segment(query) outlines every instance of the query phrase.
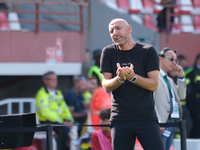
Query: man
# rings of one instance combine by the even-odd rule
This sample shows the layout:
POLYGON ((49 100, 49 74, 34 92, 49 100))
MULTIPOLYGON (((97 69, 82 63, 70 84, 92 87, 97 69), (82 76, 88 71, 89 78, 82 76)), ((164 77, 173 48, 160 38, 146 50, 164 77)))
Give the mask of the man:
POLYGON ((187 95, 187 105, 190 111, 193 122, 193 127, 191 135, 191 138, 200 138, 200 127, 199 129, 200 123, 200 53, 198 54, 197 54, 195 59, 193 68, 194 68, 190 75, 190 80, 192 83, 192 91, 190 95, 187 95))
POLYGON ((66 148, 66 140, 68 137, 69 130, 72 128, 73 124, 73 118, 70 112, 68 107, 65 102, 62 94, 61 91, 56 89, 57 85, 57 77, 55 73, 51 71, 49 71, 43 75, 43 80, 44 86, 40 88, 36 95, 36 106, 37 116, 41 124, 52 124, 65 125, 63 126, 57 127, 53 127, 53 130, 59 134, 58 140, 57 142, 58 150, 65 150, 66 148))
MULTIPOLYGON (((170 48, 164 48, 159 54, 160 61, 160 65, 159 82, 157 91, 154 94, 155 104, 155 108, 159 122, 164 123, 172 123, 176 120, 180 120, 182 116, 182 109, 180 103, 180 99, 185 99, 186 93, 186 83, 185 79, 183 75, 183 68, 177 64, 177 61, 176 52, 170 48), (171 78, 167 76, 167 72, 171 72, 169 71, 174 71, 174 75, 178 77, 177 81, 177 85, 175 84, 171 78)), ((174 135, 174 127, 168 127, 164 128, 161 128, 163 142, 164 144, 165 150, 169 150, 172 144, 173 139, 174 135)))
MULTIPOLYGON (((179 54, 178 56, 177 54, 178 65, 180 65, 183 69, 183 74, 186 80, 187 89, 186 92, 186 99, 180 101, 181 107, 182 105, 183 113, 182 119, 188 121, 186 122, 187 124, 187 138, 190 138, 191 136, 192 124, 192 120, 188 107, 186 106, 186 102, 187 96, 189 96, 193 89, 192 88, 192 83, 190 79, 192 73, 191 72, 193 71, 193 67, 189 67, 188 64, 187 57, 186 59, 185 55, 179 54)), ((180 134, 176 134, 176 138, 177 136, 178 135, 180 134)), ((177 79, 176 82, 174 83, 177 83, 177 79)))
MULTIPOLYGON (((84 123, 87 117, 88 109, 88 103, 84 102, 83 93, 84 90, 85 92, 86 84, 85 78, 77 76, 74 76, 73 81, 73 86, 71 90, 66 93, 64 97, 65 101, 68 105, 70 109, 70 111, 72 115, 75 120, 75 123, 81 124, 85 124, 84 123)), ((78 135, 80 136, 82 128, 82 126, 79 126, 78 135)))
MULTIPOLYGON (((171 31, 172 27, 172 25, 174 22, 174 17, 173 15, 174 11, 174 7, 166 7, 166 5, 175 5, 176 1, 174 0, 161 0, 159 4, 158 2, 159 5, 163 5, 164 7, 160 13, 157 18, 157 24, 158 30, 159 32, 168 31, 168 32, 171 31), (168 28, 167 24, 168 17, 167 19, 168 15, 167 17, 168 10, 170 13, 169 19, 170 23, 169 21, 170 26, 169 27, 169 31, 168 28)), ((156 4, 155 0, 151 0, 154 1, 156 4)))
POLYGON ((147 150, 156 150, 154 149, 164 150, 160 132, 159 126, 154 107, 153 92, 156 91, 158 84, 159 64, 158 60, 158 56, 154 48, 150 45, 138 43, 133 41, 131 33, 133 28, 123 19, 118 18, 113 20, 109 24, 109 29, 110 35, 112 39, 115 44, 107 46, 103 49, 101 57, 100 70, 103 76, 102 85, 106 92, 112 92, 112 98, 111 119, 110 117, 111 125, 111 133, 113 148, 115 150, 131 150, 133 149, 136 137, 137 136, 143 148, 147 150))

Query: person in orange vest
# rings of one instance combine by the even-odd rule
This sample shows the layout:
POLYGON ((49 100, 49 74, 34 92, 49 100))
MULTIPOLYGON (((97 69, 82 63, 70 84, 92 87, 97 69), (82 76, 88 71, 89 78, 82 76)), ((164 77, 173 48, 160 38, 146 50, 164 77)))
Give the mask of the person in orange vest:
MULTIPOLYGON (((98 87, 93 94, 93 95, 90 102, 89 108, 91 115, 91 119, 92 125, 99 125, 100 118, 99 117, 100 112, 105 109, 110 108, 111 108, 111 98, 110 94, 105 92, 105 90, 101 87, 103 86, 98 86, 98 87)), ((100 127, 93 127, 94 129, 99 130, 100 130, 100 127)))

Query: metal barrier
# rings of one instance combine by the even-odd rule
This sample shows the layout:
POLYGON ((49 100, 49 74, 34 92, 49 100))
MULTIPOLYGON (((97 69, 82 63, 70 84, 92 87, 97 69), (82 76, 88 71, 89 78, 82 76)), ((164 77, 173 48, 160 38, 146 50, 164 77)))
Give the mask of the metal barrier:
POLYGON ((0 128, 0 133, 12 133, 27 132, 31 132, 42 131, 46 131, 47 139, 46 137, 47 143, 47 150, 53 150, 52 137, 53 139, 52 133, 53 129, 52 131, 52 125, 50 124, 45 125, 47 126, 33 127, 6 127, 8 128, 4 127, 0 128))
MULTIPOLYGON (((53 126, 55 125, 51 125, 47 124, 49 125, 43 126, 31 127, 15 128, 0 128, 0 133, 17 132, 29 132, 42 131, 46 131, 47 137, 47 150, 53 150, 52 139, 53 138, 52 134, 53 126), (1 130, 3 129, 3 131, 1 130)), ((23 106, 24 103, 29 103, 31 104, 30 108, 32 114, 33 113, 35 112, 35 99, 33 98, 9 98, 0 101, 0 106, 8 104, 7 105, 7 114, 12 114, 12 103, 19 103, 19 113, 24 113, 23 106)), ((181 121, 173 123, 159 123, 160 127, 178 127, 180 128, 181 142, 181 150, 186 150, 187 146, 186 145, 186 139, 187 135, 186 130, 186 122, 185 120, 181 120, 181 121)), ((99 125, 77 125, 80 126, 101 126, 99 125)), ((104 126, 110 126, 108 125, 101 125, 104 126)))
MULTIPOLYGON (((85 2, 72 1, 70 2, 61 2, 43 1, 19 1, 21 0, 10 1, 0 0, 0 2, 3 2, 15 4, 26 4, 35 5, 35 11, 15 10, 1 11, 6 13, 13 12, 20 14, 35 14, 35 20, 20 20, 18 21, 17 22, 22 23, 35 24, 35 32, 38 33, 39 31, 39 24, 67 24, 80 25, 80 32, 83 33, 83 8, 84 6, 88 6, 88 0, 85 0, 85 2), (79 16, 80 20, 76 22, 72 21, 40 21, 40 14, 51 15, 75 15, 79 16), (66 5, 77 6, 79 7, 79 11, 75 12, 66 12, 68 11, 63 12, 49 11, 40 11, 40 6, 43 5, 51 5, 51 6, 55 5, 59 5, 63 6, 66 5)), ((9 21, 12 22, 16 22, 16 21, 9 21)), ((0 22, 1 24, 1 20, 0 22)))
POLYGON ((13 114, 12 109, 12 105, 13 103, 17 103, 19 104, 18 107, 19 112, 18 113, 20 114, 25 113, 24 108, 24 103, 30 103, 30 113, 35 113, 35 99, 33 98, 8 98, 0 101, 0 106, 7 105, 7 113, 8 115, 13 114))
POLYGON ((186 150, 187 147, 186 142, 187 133, 186 132, 187 128, 186 130, 186 120, 181 120, 181 121, 173 123, 160 123, 160 127, 179 127, 180 128, 181 142, 181 150, 186 150))
MULTIPOLYGON (((0 128, 0 133, 23 132, 29 132, 42 131, 46 131, 47 137, 47 150, 53 150, 52 140, 53 136, 52 137, 53 126, 55 125, 47 124, 46 126, 30 127, 14 128, 0 128)), ((161 123, 160 126, 163 127, 179 127, 181 131, 181 150, 186 150, 186 121, 184 120, 181 121, 173 123, 161 123)), ((88 125, 91 126, 100 126, 98 125, 88 125)), ((102 125, 105 126, 110 126, 108 125, 102 125)), ((85 126, 84 124, 83 126, 85 126)))

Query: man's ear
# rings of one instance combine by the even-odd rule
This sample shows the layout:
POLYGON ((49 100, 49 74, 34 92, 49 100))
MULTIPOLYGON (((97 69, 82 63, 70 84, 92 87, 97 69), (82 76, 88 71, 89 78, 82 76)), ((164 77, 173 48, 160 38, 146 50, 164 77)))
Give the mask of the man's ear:
POLYGON ((128 25, 128 29, 131 34, 132 31, 132 26, 130 25, 128 25))

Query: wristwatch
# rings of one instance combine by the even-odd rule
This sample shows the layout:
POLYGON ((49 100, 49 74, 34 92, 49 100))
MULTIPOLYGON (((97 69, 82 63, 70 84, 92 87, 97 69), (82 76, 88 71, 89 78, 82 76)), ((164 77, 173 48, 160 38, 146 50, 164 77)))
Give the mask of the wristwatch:
POLYGON ((137 80, 137 75, 136 74, 132 77, 132 79, 128 80, 133 83, 137 80))

